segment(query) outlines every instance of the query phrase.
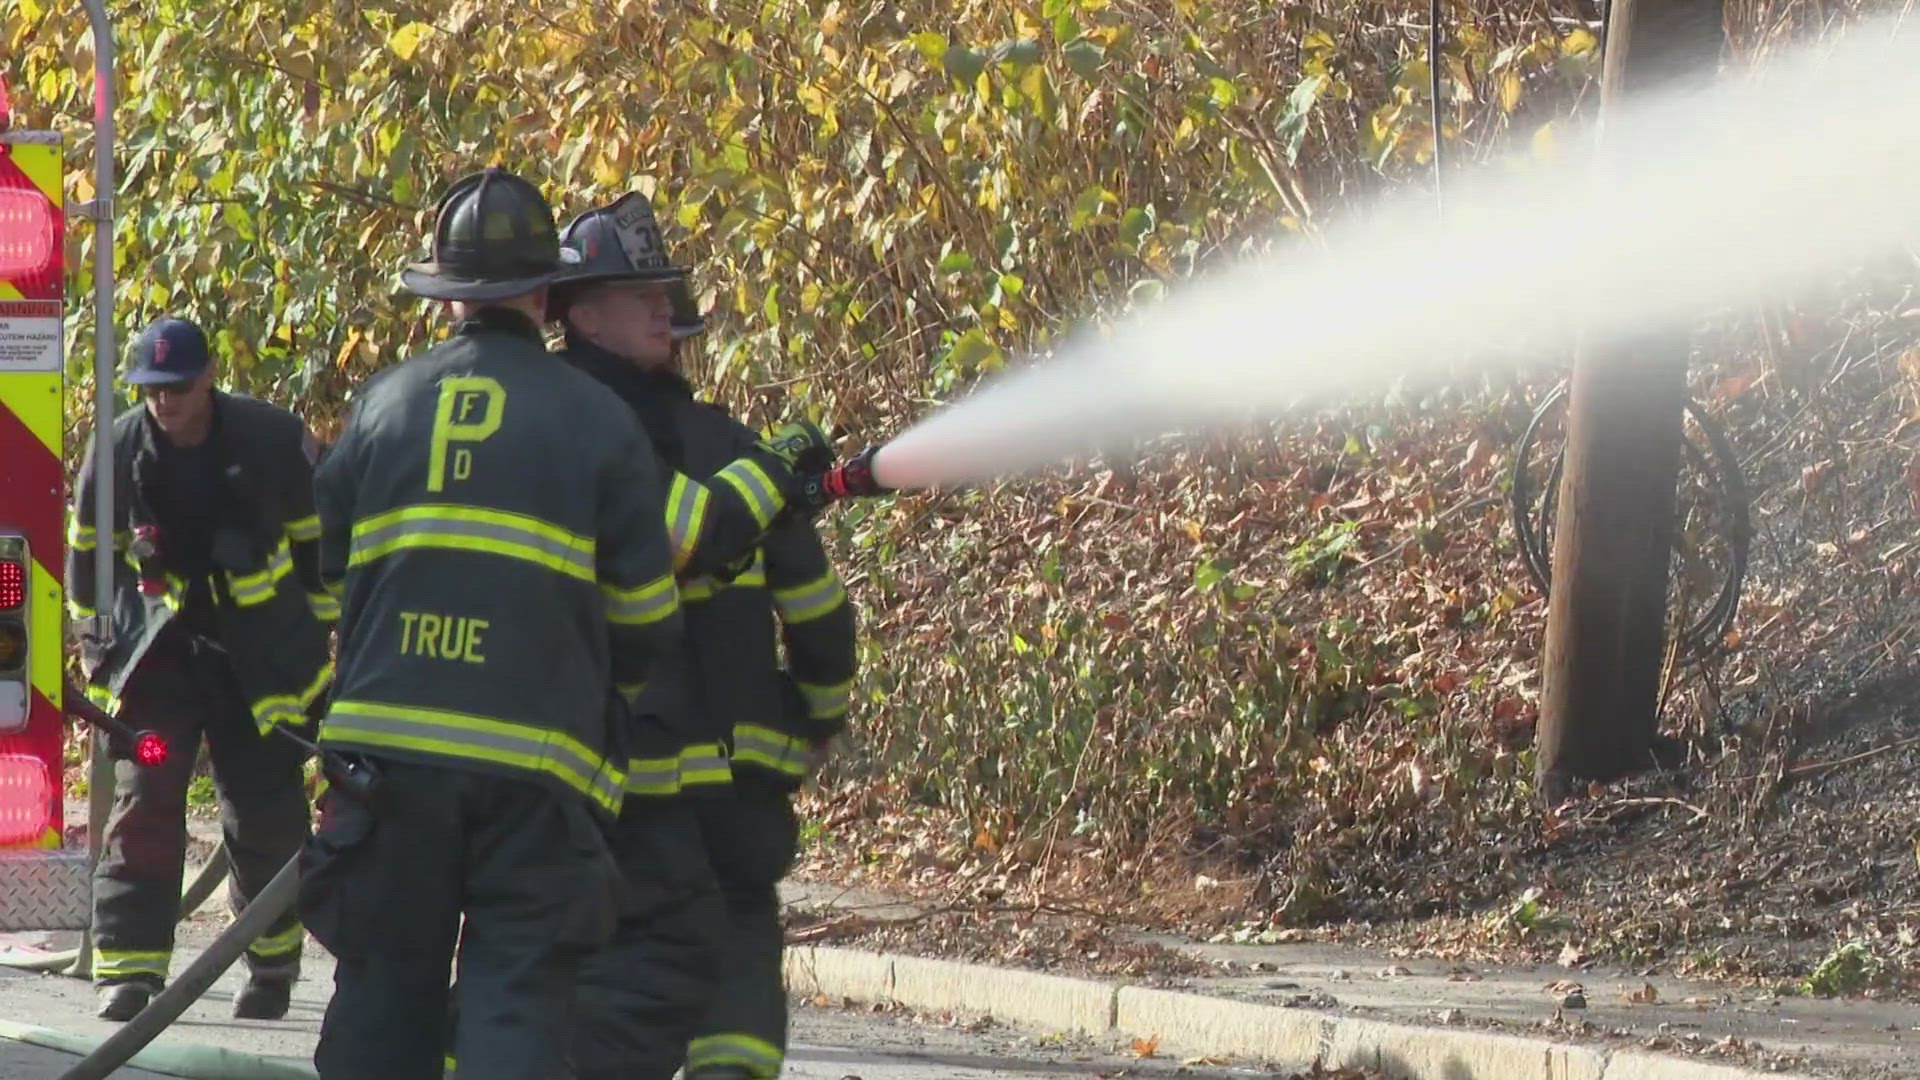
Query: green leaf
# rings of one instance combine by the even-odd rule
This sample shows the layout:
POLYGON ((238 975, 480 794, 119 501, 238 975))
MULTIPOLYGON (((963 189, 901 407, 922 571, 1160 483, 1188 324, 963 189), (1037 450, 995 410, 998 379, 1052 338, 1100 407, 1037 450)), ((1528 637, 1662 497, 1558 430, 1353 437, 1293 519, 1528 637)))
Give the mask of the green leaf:
POLYGON ((1122 241, 1132 247, 1138 247, 1155 228, 1155 216, 1150 204, 1147 208, 1131 208, 1122 217, 1120 223, 1120 233, 1122 241))
POLYGON ((953 251, 944 256, 938 265, 938 269, 941 274, 950 276, 972 270, 975 264, 971 255, 964 251, 953 251))
POLYGON ((1138 304, 1150 303, 1158 301, 1164 298, 1166 291, 1164 283, 1156 278, 1145 278, 1135 283, 1129 290, 1129 298, 1131 302, 1138 304))
POLYGON ((948 43, 945 38, 936 33, 923 31, 912 35, 910 40, 913 45, 930 64, 941 64, 948 50, 948 43))
POLYGON ((769 285, 762 307, 763 314, 769 321, 778 323, 780 316, 780 310, 778 304, 780 288, 778 284, 774 283, 769 285))
POLYGON ((1024 281, 1022 277, 1012 274, 1003 274, 998 278, 1000 287, 1007 296, 1018 296, 1024 288, 1024 281))
POLYGON ((1105 50, 1103 46, 1083 36, 1070 41, 1064 48, 1063 52, 1070 66, 1081 76, 1091 78, 1098 72, 1105 60, 1105 50))
POLYGON ((944 58, 944 67, 947 72, 964 84, 972 84, 987 67, 987 58, 979 52, 964 46, 948 48, 944 58))
POLYGON ((1039 62, 1041 58, 1041 48, 1038 40, 1024 39, 1003 44, 997 50, 1002 61, 1023 69, 1039 62))
POLYGON ((1210 560, 1204 560, 1196 566, 1194 573, 1195 590, 1204 594, 1213 591, 1229 579, 1229 572, 1210 560))
POLYGON ((955 368, 961 370, 970 370, 987 361, 999 351, 980 328, 974 328, 969 330, 958 339, 948 357, 949 363, 955 368))
POLYGON ((404 61, 411 60, 425 39, 434 30, 430 25, 420 22, 409 22, 396 29, 388 40, 388 47, 404 61))
POLYGON ((1287 107, 1277 125, 1279 133, 1284 141, 1285 151, 1289 164, 1296 163, 1299 150, 1308 126, 1310 116, 1328 76, 1316 74, 1301 80, 1289 95, 1287 107))

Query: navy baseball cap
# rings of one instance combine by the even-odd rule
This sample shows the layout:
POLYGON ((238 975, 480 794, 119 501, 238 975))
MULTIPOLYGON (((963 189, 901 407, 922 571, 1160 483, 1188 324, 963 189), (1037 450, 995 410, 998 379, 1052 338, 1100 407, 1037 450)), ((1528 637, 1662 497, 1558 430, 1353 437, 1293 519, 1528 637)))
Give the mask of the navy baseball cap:
POLYGON ((148 326, 132 344, 125 382, 134 385, 163 385, 190 381, 204 372, 210 363, 210 353, 205 335, 198 326, 186 319, 169 316, 157 320, 148 326))

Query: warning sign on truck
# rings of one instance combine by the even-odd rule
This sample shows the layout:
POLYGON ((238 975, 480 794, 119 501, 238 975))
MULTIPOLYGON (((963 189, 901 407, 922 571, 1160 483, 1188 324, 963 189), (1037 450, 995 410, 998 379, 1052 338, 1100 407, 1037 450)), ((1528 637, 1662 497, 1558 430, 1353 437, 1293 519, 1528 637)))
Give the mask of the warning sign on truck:
POLYGON ((59 301, 31 300, 0 300, 0 373, 23 372, 52 373, 62 371, 64 328, 59 301))

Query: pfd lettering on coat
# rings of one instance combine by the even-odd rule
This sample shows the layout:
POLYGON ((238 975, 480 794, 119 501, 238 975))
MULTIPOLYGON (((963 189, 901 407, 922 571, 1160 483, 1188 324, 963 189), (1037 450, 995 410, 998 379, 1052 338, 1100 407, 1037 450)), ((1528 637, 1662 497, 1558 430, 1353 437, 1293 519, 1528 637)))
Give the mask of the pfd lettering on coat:
POLYGON ((400 653, 407 655, 483 664, 487 661, 481 651, 483 633, 490 625, 487 620, 443 615, 434 613, 403 611, 398 613, 401 623, 400 653))
POLYGON ((453 480, 466 480, 472 476, 473 458, 471 449, 453 447, 454 443, 480 443, 495 434, 501 426, 507 394, 498 380, 482 376, 455 376, 442 379, 430 448, 427 487, 432 492, 444 491, 450 469, 453 480))

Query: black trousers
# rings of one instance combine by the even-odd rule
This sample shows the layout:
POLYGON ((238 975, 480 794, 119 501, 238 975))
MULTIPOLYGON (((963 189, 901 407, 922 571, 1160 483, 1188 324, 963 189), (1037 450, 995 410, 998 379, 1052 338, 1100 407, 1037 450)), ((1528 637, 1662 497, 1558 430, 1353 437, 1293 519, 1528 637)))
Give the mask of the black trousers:
POLYGON ((701 803, 701 830, 720 884, 729 928, 712 1003, 688 1049, 687 1076, 745 1076, 767 1080, 780 1074, 787 1044, 788 1012, 782 973, 783 931, 777 885, 791 868, 797 848, 797 821, 785 790, 747 778, 736 778, 733 796, 701 803))
POLYGON ((437 1080, 446 1054, 451 1047, 465 1080, 544 1080, 567 1077, 565 1039, 579 960, 611 937, 618 914, 621 882, 603 831, 584 801, 517 777, 375 758, 382 790, 370 806, 331 788, 322 801, 322 822, 303 857, 301 908, 310 930, 336 958, 335 986, 313 1061, 323 1080, 437 1080), (457 957, 457 1029, 449 1032, 449 974, 457 957))
MULTIPOLYGON (((115 759, 115 801, 94 879, 95 981, 103 984, 138 979, 163 981, 170 966, 185 857, 187 796, 201 739, 206 738, 230 863, 229 905, 237 914, 299 850, 309 831, 309 812, 302 777, 303 751, 287 739, 260 732, 241 693, 229 660, 219 648, 175 625, 162 630, 122 693, 121 718, 135 729, 152 729, 165 737, 171 750, 163 765, 146 768, 122 757, 115 759)), ((259 977, 297 977, 304 934, 295 911, 276 920, 244 956, 250 972, 259 977)))
MULTIPOLYGON (((615 852, 626 880, 627 900, 613 941, 581 965, 575 999, 575 1028, 570 1042, 573 1066, 580 1080, 669 1080, 684 1062, 688 1045, 711 1005, 716 987, 716 970, 727 950, 728 919, 704 842, 695 799, 627 799, 615 833, 615 852)), ((469 1077, 463 1057, 458 1076, 469 1077)))

